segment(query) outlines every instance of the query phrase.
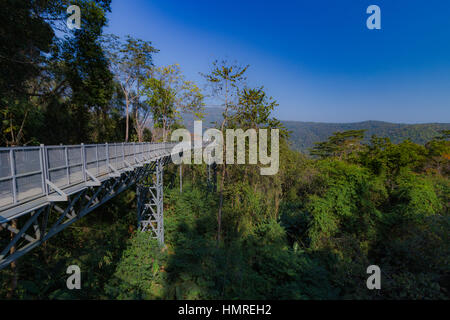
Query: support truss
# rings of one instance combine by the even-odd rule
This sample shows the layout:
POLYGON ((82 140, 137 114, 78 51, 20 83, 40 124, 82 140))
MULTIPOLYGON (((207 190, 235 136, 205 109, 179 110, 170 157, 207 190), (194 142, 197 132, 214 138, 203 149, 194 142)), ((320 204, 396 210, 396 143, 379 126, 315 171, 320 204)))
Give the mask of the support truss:
MULTIPOLYGON (((0 233, 7 235, 1 237, 0 248, 0 269, 4 268, 14 261, 73 223, 79 220, 95 209, 131 186, 142 181, 147 181, 152 175, 154 171, 161 172, 160 180, 162 185, 162 166, 170 160, 170 157, 166 157, 138 167, 134 167, 133 171, 130 170, 114 176, 110 179, 104 181, 98 185, 93 185, 86 188, 77 193, 67 196, 67 201, 57 202, 51 202, 36 209, 12 221, 4 222, 0 222, 0 233)), ((162 188, 160 198, 162 209, 162 188)))
POLYGON ((145 232, 151 232, 153 238, 157 239, 160 245, 164 246, 164 226, 163 203, 163 168, 168 159, 161 159, 156 162, 156 167, 153 174, 148 177, 137 185, 137 204, 138 230, 145 232))

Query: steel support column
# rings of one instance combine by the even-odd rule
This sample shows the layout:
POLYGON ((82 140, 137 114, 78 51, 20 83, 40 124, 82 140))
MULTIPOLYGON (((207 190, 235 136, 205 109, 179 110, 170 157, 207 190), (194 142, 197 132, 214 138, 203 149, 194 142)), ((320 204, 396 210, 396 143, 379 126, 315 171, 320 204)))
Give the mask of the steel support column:
POLYGON ((157 160, 154 174, 148 177, 149 178, 137 185, 137 199, 138 203, 137 206, 138 230, 146 232, 151 232, 153 238, 157 239, 160 245, 164 246, 164 227, 163 204, 163 170, 166 159, 162 158, 162 159, 157 160))

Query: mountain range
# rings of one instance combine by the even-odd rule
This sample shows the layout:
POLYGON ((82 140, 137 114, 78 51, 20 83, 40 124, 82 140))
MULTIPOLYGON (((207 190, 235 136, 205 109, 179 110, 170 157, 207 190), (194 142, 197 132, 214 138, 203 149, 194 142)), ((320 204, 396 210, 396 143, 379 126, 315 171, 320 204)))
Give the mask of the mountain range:
MULTIPOLYGON (((376 135, 380 137, 389 137, 393 143, 397 143, 407 140, 420 144, 424 144, 435 137, 439 136, 441 130, 450 130, 450 123, 403 124, 378 121, 368 121, 349 123, 333 123, 313 122, 291 121, 281 121, 290 134, 289 140, 293 148, 304 153, 308 153, 308 149, 314 146, 315 142, 324 141, 335 132, 340 131, 365 129, 365 143, 369 140, 372 135, 376 135)), ((222 119, 222 108, 205 108, 205 115, 203 119, 203 130, 214 126, 215 122, 220 123, 222 119)), ((182 116, 184 126, 193 132, 193 115, 183 114, 182 116)))

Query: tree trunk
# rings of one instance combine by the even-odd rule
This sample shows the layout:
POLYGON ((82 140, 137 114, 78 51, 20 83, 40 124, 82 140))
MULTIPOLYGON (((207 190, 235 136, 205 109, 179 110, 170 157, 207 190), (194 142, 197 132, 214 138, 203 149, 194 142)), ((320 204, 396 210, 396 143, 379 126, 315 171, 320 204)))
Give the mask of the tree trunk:
POLYGON ((277 190, 275 197, 275 219, 278 219, 279 209, 280 195, 277 190))
POLYGON ((222 165, 222 174, 220 182, 219 199, 219 206, 217 218, 218 227, 217 240, 218 244, 221 240, 221 237, 222 229, 221 225, 222 219, 223 197, 224 184, 226 172, 226 166, 224 162, 222 165))
MULTIPOLYGON (((226 170, 226 164, 227 163, 223 162, 222 167, 222 174, 219 187, 220 187, 219 192, 219 205, 217 219, 218 225, 217 242, 218 244, 221 240, 222 227, 221 226, 222 219, 223 197, 223 193, 224 185, 226 170)), ((224 118, 221 125, 221 131, 223 136, 226 120, 227 122, 228 104, 228 94, 226 97, 226 106, 224 114, 224 118)), ((224 156, 225 158, 225 143, 223 143, 222 150, 224 156)))
POLYGON ((126 99, 126 127, 125 138, 125 142, 128 142, 129 132, 129 101, 127 97, 126 99))
POLYGON ((180 163, 180 169, 179 167, 180 173, 180 193, 182 193, 183 185, 183 176, 182 163, 180 163))
POLYGON ((138 109, 136 107, 135 117, 135 121, 136 125, 135 125, 138 138, 138 142, 143 142, 143 123, 142 125, 139 119, 138 109))
POLYGON ((163 116, 162 125, 162 130, 163 128, 162 132, 163 130, 162 134, 162 138, 163 142, 165 142, 166 128, 166 121, 163 116))

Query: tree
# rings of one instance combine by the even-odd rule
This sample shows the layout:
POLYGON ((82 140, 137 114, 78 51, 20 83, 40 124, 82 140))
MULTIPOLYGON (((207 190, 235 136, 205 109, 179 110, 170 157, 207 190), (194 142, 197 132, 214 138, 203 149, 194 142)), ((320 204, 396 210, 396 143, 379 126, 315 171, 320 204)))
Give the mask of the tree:
POLYGON ((153 69, 149 76, 143 83, 143 88, 142 93, 146 98, 145 102, 147 106, 146 113, 152 113, 155 126, 161 127, 163 131, 162 138, 163 141, 167 141, 168 133, 173 125, 179 117, 182 112, 188 112, 198 117, 202 117, 203 104, 203 95, 197 85, 191 81, 185 81, 178 64, 160 67, 153 69))
POLYGON ((315 143, 317 145, 310 150, 311 155, 317 156, 321 158, 334 157, 341 159, 343 159, 343 157, 347 157, 351 154, 361 149, 361 142, 364 137, 365 130, 349 130, 342 132, 335 132, 332 136, 328 138, 328 141, 315 143))
POLYGON ((428 154, 427 159, 425 166, 426 169, 434 169, 437 173, 446 175, 450 174, 450 130, 443 130, 441 136, 426 143, 425 146, 428 154))
MULTIPOLYGON (((75 42, 67 43, 63 50, 63 56, 66 72, 66 80, 71 89, 70 104, 74 116, 72 120, 75 136, 73 142, 76 143, 85 142, 93 139, 89 137, 91 129, 88 124, 90 119, 90 110, 94 111, 97 119, 101 118, 105 119, 113 93, 113 76, 108 68, 108 62, 98 41, 101 34, 101 30, 91 31, 91 30, 82 29, 75 31, 76 37, 75 42)), ((98 135, 93 137, 97 142, 105 133, 101 133, 101 126, 97 125, 92 128, 98 135)), ((94 17, 98 12, 96 10, 92 14, 94 17)))
POLYGON ((263 87, 253 88, 255 89, 245 88, 239 93, 239 99, 237 105, 232 107, 234 113, 231 115, 230 120, 237 123, 244 128, 250 128, 257 129, 261 127, 268 128, 281 128, 282 126, 280 121, 274 118, 271 118, 271 113, 278 104, 272 97, 267 96, 263 87))
POLYGON ((38 77, 41 73, 44 65, 48 64, 48 57, 40 53, 50 53, 52 48, 54 32, 50 25, 40 16, 35 13, 49 9, 40 2, 36 1, 21 1, 7 0, 2 2, 2 9, 0 15, 2 23, 0 27, 0 69, 0 96, 4 97, 14 94, 19 96, 34 94, 31 80, 38 77))
MULTIPOLYGON (((83 11, 83 29, 72 32, 61 26, 65 25, 67 5, 66 1, 53 0, 49 1, 15 1, 7 0, 2 2, 0 34, 0 114, 2 143, 13 146, 31 142, 38 143, 35 138, 27 135, 28 131, 39 119, 43 109, 51 103, 71 100, 75 109, 85 111, 92 107, 103 108, 109 99, 110 75, 101 49, 97 41, 106 22, 105 13, 110 9, 110 0, 90 1, 76 1, 83 11)), ((75 113, 76 117, 71 122, 83 125, 75 133, 80 139, 89 131, 84 129, 84 113, 75 113)), ((11 266, 13 271, 12 292, 17 284, 16 261, 11 266)), ((42 128, 48 125, 43 120, 40 124, 42 128)), ((16 220, 11 225, 16 226, 16 220)), ((14 245, 11 250, 15 250, 14 245)))
POLYGON ((180 101, 180 111, 185 113, 189 113, 193 115, 194 119, 202 119, 204 115, 203 110, 204 112, 204 96, 199 88, 194 82, 190 81, 183 81, 181 98, 180 101))
MULTIPOLYGON (((5 35, 0 44, 0 58, 2 65, 0 76, 1 108, 7 112, 2 112, 3 141, 7 144, 38 143, 36 136, 27 136, 33 133, 41 135, 42 130, 30 130, 29 121, 34 126, 37 113, 45 114, 48 106, 58 104, 64 107, 71 104, 66 116, 71 118, 73 142, 87 139, 86 133, 89 128, 85 126, 85 120, 89 118, 86 114, 94 107, 100 115, 107 107, 107 103, 110 93, 111 75, 108 70, 98 40, 106 21, 106 12, 110 11, 110 0, 101 0, 97 1, 81 0, 76 2, 82 9, 82 30, 69 30, 66 25, 67 13, 67 2, 58 0, 44 1, 7 1, 3 21, 1 33, 5 35)), ((46 125, 44 120, 41 127, 46 125)))
POLYGON ((143 83, 146 77, 150 74, 153 67, 153 54, 160 51, 155 49, 150 41, 146 41, 127 36, 125 42, 121 41, 119 37, 112 35, 105 36, 105 50, 107 51, 111 68, 122 90, 125 100, 126 111, 125 109, 126 120, 125 143, 129 138, 129 117, 131 108, 134 107, 134 123, 138 136, 139 141, 142 141, 144 129, 148 119, 148 113, 145 109, 144 104, 140 100, 143 83))
POLYGON ((105 288, 106 293, 111 297, 118 299, 162 299, 162 286, 164 279, 164 265, 166 262, 166 254, 162 252, 157 242, 152 238, 150 233, 146 232, 138 232, 127 242, 129 244, 117 266, 116 271, 113 276, 108 282, 105 288))
POLYGON ((441 134, 443 134, 437 139, 442 140, 450 140, 450 130, 441 130, 441 134))
MULTIPOLYGON (((225 60, 219 61, 217 60, 213 62, 212 70, 207 74, 202 74, 207 81, 211 90, 211 98, 218 99, 221 105, 224 109, 222 114, 223 118, 222 122, 220 125, 220 131, 224 134, 225 127, 230 118, 230 113, 232 106, 237 104, 238 100, 238 95, 246 79, 245 74, 249 66, 240 66, 236 64, 232 64, 225 60)), ((226 172, 226 165, 222 163, 221 176, 219 187, 219 205, 217 217, 218 230, 217 231, 217 240, 221 241, 222 225, 222 218, 223 198, 224 184, 226 172)))
POLYGON ((146 104, 153 115, 154 125, 163 129, 162 138, 164 142, 167 140, 167 136, 169 129, 176 120, 178 95, 181 89, 181 72, 178 65, 172 65, 164 67, 158 67, 152 72, 150 77, 145 80, 143 84, 143 94, 147 97, 146 104))
POLYGON ((31 101, 44 93, 37 85, 36 79, 41 76, 45 67, 49 62, 48 56, 52 51, 54 32, 50 25, 40 16, 36 16, 33 12, 47 9, 42 4, 29 1, 19 1, 7 0, 2 3, 2 9, 0 13, 1 24, 0 29, 0 82, 0 105, 1 113, 0 117, 2 128, 2 142, 8 146, 20 145, 27 138, 25 134, 27 121, 33 112, 33 105, 31 101))

